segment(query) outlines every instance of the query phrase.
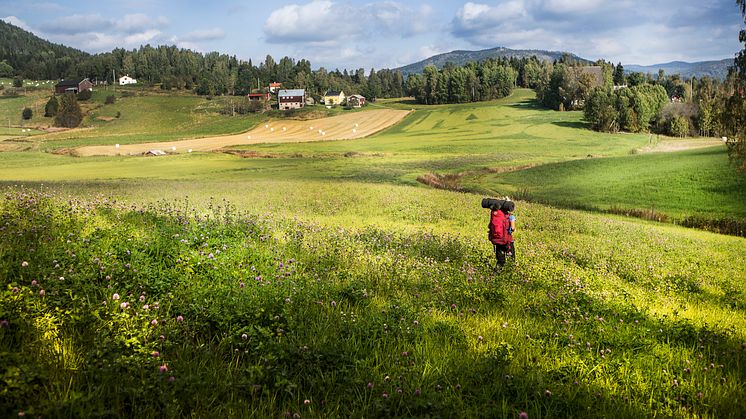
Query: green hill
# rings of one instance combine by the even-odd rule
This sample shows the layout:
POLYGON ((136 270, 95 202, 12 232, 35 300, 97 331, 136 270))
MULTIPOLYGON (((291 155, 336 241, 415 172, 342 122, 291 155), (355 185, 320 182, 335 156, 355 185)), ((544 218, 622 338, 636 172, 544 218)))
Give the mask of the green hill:
POLYGON ((0 20, 0 61, 6 61, 14 70, 16 75, 29 79, 56 79, 77 76, 70 72, 77 62, 91 56, 79 50, 50 42, 40 38, 32 33, 0 20))

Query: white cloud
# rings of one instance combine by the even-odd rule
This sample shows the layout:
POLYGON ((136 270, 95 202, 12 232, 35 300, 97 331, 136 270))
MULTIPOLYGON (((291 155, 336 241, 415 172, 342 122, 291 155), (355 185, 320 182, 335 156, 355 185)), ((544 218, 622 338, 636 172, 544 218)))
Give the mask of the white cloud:
POLYGON ((213 28, 207 29, 194 31, 187 34, 180 38, 181 41, 189 42, 204 41, 210 41, 224 39, 226 36, 225 31, 221 28, 213 28))
POLYGON ((91 33, 108 29, 112 26, 112 22, 98 14, 73 14, 75 15, 62 16, 57 18, 50 22, 42 23, 41 28, 44 32, 53 34, 72 35, 82 33, 91 33))
POLYGON ((565 14, 588 13, 594 12, 603 6, 605 6, 603 0, 545 0, 543 3, 542 8, 547 11, 558 14, 565 14))
POLYGON ((7 16, 0 19, 8 23, 21 28, 27 31, 31 30, 29 26, 24 21, 20 19, 15 16, 7 16))
POLYGON ((168 25, 168 19, 162 17, 153 18, 145 14, 127 14, 120 19, 114 21, 114 27, 119 31, 125 33, 136 33, 146 31, 155 28, 162 28, 168 25))

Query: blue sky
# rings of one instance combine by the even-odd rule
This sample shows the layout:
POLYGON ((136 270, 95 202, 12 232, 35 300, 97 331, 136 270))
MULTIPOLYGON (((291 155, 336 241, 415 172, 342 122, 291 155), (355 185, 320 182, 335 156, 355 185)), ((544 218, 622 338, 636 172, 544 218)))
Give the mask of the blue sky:
POLYGON ((75 0, 0 0, 0 18, 28 30, 45 39, 93 53, 110 51, 118 47, 130 49, 145 45, 174 45, 203 52, 216 51, 259 62, 269 53, 277 60, 284 56, 309 59, 313 68, 324 67, 328 69, 393 68, 415 62, 433 55, 458 49, 475 50, 500 46, 517 49, 541 49, 567 51, 592 60, 603 58, 614 63, 650 65, 676 60, 697 61, 731 58, 739 51, 738 34, 744 23, 733 0, 478 0, 471 1, 347 0, 281 0, 277 1, 193 0, 123 0, 103 3, 75 0))

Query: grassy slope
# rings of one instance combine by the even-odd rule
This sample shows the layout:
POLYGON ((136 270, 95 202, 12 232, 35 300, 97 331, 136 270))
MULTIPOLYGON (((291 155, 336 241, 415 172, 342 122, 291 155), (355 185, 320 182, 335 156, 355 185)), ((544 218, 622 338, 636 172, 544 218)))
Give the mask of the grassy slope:
POLYGON ((607 209, 611 207, 648 209, 652 208, 676 218, 694 214, 708 215, 714 218, 727 217, 746 219, 746 177, 737 175, 728 163, 728 157, 724 146, 709 148, 671 153, 660 153, 610 158, 580 160, 539 166, 518 172, 490 175, 480 179, 480 183, 493 189, 513 194, 519 191, 538 201, 570 207, 607 209))

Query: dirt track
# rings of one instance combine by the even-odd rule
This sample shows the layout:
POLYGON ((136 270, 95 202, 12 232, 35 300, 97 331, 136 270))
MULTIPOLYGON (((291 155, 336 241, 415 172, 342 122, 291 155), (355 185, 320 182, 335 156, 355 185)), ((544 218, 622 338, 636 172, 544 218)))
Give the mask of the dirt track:
POLYGON ((396 123, 405 117, 411 111, 382 109, 362 112, 355 112, 332 117, 306 121, 290 120, 276 120, 263 123, 251 130, 242 134, 166 142, 145 143, 114 146, 88 146, 74 149, 72 153, 79 156, 114 155, 140 155, 150 150, 160 150, 170 153, 184 153, 190 151, 211 151, 234 145, 266 143, 282 143, 320 141, 351 139, 367 137, 396 123))

